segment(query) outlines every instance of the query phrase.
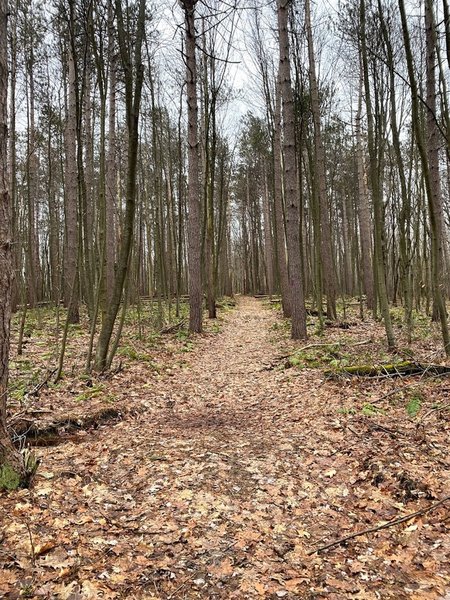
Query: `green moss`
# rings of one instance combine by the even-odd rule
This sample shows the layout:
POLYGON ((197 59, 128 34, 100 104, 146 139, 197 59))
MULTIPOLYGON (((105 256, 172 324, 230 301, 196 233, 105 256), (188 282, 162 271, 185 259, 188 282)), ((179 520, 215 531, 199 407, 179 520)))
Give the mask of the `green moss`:
POLYGON ((131 346, 124 346, 118 349, 117 354, 135 361, 139 361, 143 362, 152 363, 152 357, 148 354, 140 352, 131 346))
POLYGON ((0 490, 5 490, 9 491, 16 490, 20 485, 21 481, 20 474, 15 471, 10 465, 6 464, 0 467, 0 490))

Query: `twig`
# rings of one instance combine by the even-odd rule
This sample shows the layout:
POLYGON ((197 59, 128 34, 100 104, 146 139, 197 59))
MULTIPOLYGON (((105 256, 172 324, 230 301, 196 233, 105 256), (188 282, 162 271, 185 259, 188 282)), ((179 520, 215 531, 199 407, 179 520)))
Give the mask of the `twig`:
POLYGON ((450 375, 450 373, 436 374, 432 375, 425 380, 426 375, 428 370, 426 368, 420 376, 420 382, 414 381, 402 386, 398 386, 376 399, 371 401, 371 404, 376 404, 391 396, 401 392, 406 389, 418 387, 424 383, 450 375))
POLYGON ((445 404, 444 402, 444 404, 440 404, 436 406, 435 406, 428 411, 420 418, 419 423, 421 423, 429 417, 434 411, 449 410, 450 408, 450 403, 445 404))
POLYGON ((56 372, 57 369, 53 369, 47 373, 47 376, 30 391, 25 395, 28 397, 38 397, 40 392, 43 387, 47 386, 51 378, 56 372))
POLYGON ((160 334, 167 334, 172 333, 183 327, 186 323, 186 322, 185 318, 177 323, 172 325, 170 325, 160 330, 160 334))
POLYGON ((380 530, 386 529, 425 514, 434 510, 446 502, 450 500, 450 495, 441 500, 432 504, 425 508, 400 518, 394 519, 383 524, 362 530, 346 536, 310 551, 306 552, 308 556, 316 553, 320 553, 328 549, 332 548, 357 537, 367 534, 376 532, 380 530))

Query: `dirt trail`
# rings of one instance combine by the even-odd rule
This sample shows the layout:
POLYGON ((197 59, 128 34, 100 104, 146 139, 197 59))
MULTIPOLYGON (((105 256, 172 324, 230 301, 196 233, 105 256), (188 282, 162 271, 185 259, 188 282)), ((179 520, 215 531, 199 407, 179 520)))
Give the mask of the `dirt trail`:
POLYGON ((371 464, 383 450, 384 438, 371 440, 369 449, 350 433, 339 413, 338 386, 324 382, 320 371, 268 368, 291 343, 278 339, 272 327, 278 317, 255 299, 240 298, 237 309, 227 315, 221 333, 199 338, 183 366, 175 366, 170 377, 123 383, 129 386, 131 402, 136 401, 146 409, 118 423, 78 435, 77 440, 48 450, 33 492, 22 491, 9 508, 15 514, 14 523, 4 529, 7 568, 0 577, 0 590, 5 586, 5 598, 13 598, 19 582, 30 587, 31 597, 80 598, 290 598, 365 599, 440 598, 448 578, 448 538, 441 537, 438 546, 434 529, 442 527, 435 514, 405 533, 406 526, 361 538, 321 556, 307 556, 307 551, 326 541, 411 511, 397 503, 391 489, 384 490, 372 481, 371 464), (29 552, 30 530, 35 554, 29 552), (11 545, 19 531, 21 544, 11 545))

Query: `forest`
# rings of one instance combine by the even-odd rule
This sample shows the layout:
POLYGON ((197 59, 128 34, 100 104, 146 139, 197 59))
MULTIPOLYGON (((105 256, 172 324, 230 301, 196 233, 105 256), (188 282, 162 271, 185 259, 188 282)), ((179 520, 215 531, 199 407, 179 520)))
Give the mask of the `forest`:
POLYGON ((450 464, 449 460, 450 372, 450 10, 448 0, 63 0, 0 0, 0 598, 99 599, 279 598, 384 600, 450 599, 450 464))

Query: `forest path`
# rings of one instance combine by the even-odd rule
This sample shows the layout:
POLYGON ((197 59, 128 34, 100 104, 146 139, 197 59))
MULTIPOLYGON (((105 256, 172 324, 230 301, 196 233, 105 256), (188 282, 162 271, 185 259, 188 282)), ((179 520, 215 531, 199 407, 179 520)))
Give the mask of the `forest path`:
MULTIPOLYGON (((131 381, 126 371, 119 376, 138 412, 113 425, 107 424, 94 431, 80 432, 73 441, 45 450, 33 491, 24 491, 22 501, 13 500, 11 532, 7 527, 7 552, 21 557, 14 569, 2 571, 0 579, 11 576, 11 586, 16 590, 18 573, 37 595, 28 597, 202 599, 238 598, 373 599, 440 598, 448 568, 445 544, 432 545, 436 538, 413 528, 408 534, 392 529, 359 539, 321 555, 306 553, 323 543, 399 515, 400 507, 388 486, 381 490, 370 469, 392 449, 392 438, 383 433, 366 441, 352 427, 349 431, 340 407, 352 392, 352 383, 325 382, 320 369, 285 369, 280 357, 295 345, 279 332, 280 317, 256 299, 239 297, 237 308, 224 316, 219 333, 198 336, 191 352, 175 357, 169 373, 156 378, 144 364, 140 376, 131 381), (27 548, 31 534, 35 556, 27 548), (415 545, 425 539, 428 543, 417 550, 415 545)), ((385 466, 384 475, 389 486, 394 479, 385 466)))

